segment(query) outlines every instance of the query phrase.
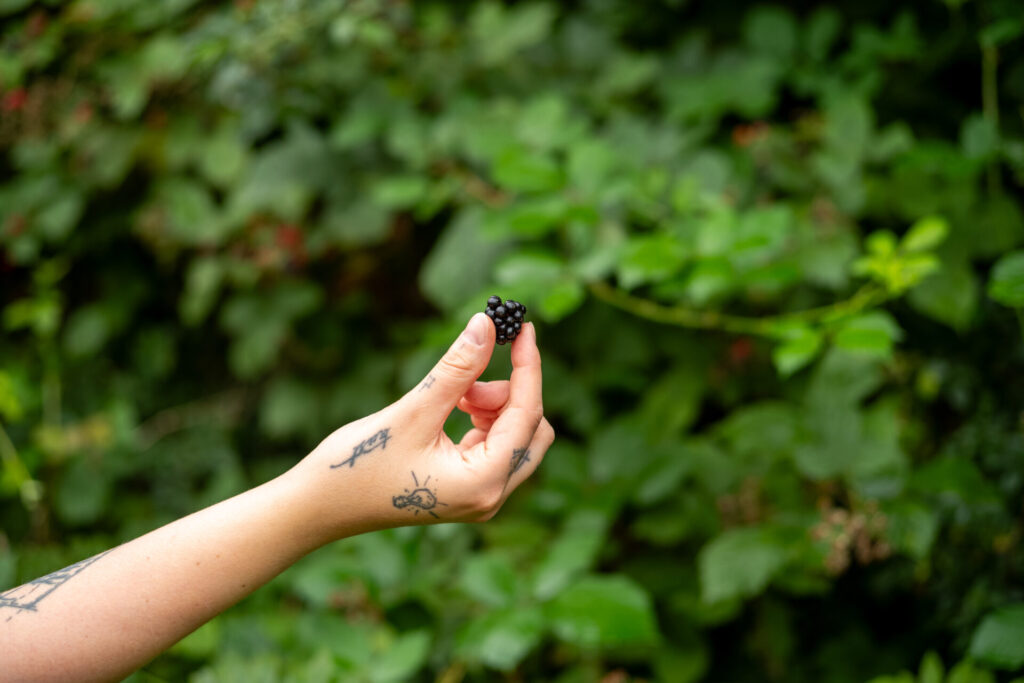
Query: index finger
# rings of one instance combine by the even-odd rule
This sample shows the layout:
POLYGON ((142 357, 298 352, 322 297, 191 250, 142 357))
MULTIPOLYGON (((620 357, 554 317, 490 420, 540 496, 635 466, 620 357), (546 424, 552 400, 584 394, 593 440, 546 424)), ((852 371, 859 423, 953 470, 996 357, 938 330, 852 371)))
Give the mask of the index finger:
POLYGON ((489 432, 485 443, 489 452, 495 452, 499 455, 509 453, 516 449, 525 447, 529 444, 543 417, 541 357, 537 346, 535 329, 532 323, 525 323, 520 333, 512 344, 511 357, 513 368, 510 379, 510 394, 508 406, 497 419, 489 432))

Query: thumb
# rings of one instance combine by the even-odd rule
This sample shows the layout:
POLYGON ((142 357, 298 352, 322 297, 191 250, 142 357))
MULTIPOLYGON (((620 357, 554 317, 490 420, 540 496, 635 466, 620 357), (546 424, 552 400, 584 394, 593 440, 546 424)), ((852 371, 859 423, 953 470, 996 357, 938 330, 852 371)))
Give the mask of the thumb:
POLYGON ((425 379, 413 392, 421 408, 433 413, 442 423, 486 368, 493 353, 495 338, 494 324, 484 313, 477 313, 470 320, 466 327, 425 379))

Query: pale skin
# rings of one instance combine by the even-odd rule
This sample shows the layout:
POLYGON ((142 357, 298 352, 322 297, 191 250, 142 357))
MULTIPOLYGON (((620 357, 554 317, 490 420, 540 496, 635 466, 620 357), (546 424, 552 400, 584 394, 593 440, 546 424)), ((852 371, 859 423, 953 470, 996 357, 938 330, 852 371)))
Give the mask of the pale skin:
POLYGON ((63 571, 0 593, 0 667, 5 681, 104 681, 121 679, 208 620, 239 601, 311 551, 333 541, 369 531, 413 524, 484 521, 492 518, 509 495, 536 469, 555 436, 542 411, 541 362, 533 326, 527 322, 511 348, 512 370, 510 381, 476 382, 493 353, 495 329, 488 317, 478 313, 423 382, 388 407, 333 432, 288 472, 264 484, 167 525, 63 571), (445 419, 456 406, 471 416, 473 428, 456 444, 442 432, 445 419))

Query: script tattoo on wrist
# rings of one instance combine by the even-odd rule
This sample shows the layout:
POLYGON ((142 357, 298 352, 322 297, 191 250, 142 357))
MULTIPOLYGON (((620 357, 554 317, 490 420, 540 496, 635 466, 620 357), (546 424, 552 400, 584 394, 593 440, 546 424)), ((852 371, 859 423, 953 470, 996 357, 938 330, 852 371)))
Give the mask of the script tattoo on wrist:
POLYGON ((80 561, 69 566, 0 593, 0 608, 9 608, 15 610, 15 614, 8 616, 5 621, 9 621, 17 614, 24 612, 37 612, 40 603, 58 588, 79 574, 92 564, 112 550, 107 550, 89 558, 80 561))
POLYGON ((420 392, 424 390, 432 387, 436 379, 432 374, 428 374, 428 375, 421 384, 419 388, 420 392))
POLYGON ((525 448, 514 449, 510 463, 509 479, 523 466, 523 464, 529 461, 530 449, 523 447, 525 448))
POLYGON ((410 509, 416 517, 422 511, 438 519, 439 515, 433 510, 438 506, 447 506, 447 504, 437 500, 436 483, 434 489, 429 488, 430 476, 420 483, 416 474, 411 471, 414 484, 413 489, 404 488, 404 494, 398 495, 392 497, 393 506, 397 509, 410 509))
POLYGON ((362 441, 353 448, 352 456, 338 463, 329 466, 333 469, 338 468, 348 465, 351 469, 355 464, 357 459, 372 451, 385 449, 388 440, 392 438, 389 433, 390 428, 386 428, 379 431, 372 436, 362 441))

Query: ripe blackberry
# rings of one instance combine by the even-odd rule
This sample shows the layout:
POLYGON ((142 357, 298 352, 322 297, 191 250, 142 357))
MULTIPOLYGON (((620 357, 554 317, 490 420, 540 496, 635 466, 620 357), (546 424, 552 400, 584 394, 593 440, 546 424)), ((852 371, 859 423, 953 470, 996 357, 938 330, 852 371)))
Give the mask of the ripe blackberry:
POLYGON ((503 303, 499 296, 495 295, 488 298, 485 314, 492 319, 496 328, 496 342, 501 345, 513 341, 520 332, 527 310, 525 305, 510 299, 503 303))

